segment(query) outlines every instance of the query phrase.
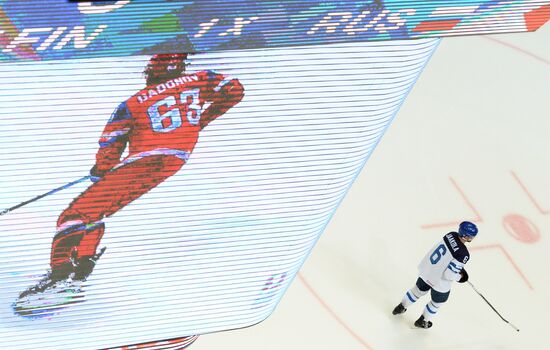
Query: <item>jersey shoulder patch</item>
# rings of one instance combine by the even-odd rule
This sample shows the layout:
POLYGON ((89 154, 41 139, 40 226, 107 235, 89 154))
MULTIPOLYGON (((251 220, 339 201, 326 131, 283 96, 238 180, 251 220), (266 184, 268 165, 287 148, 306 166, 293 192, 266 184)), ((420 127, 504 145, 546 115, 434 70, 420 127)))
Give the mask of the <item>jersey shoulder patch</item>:
POLYGON ((447 247, 451 253, 454 259, 464 264, 469 260, 469 252, 465 245, 459 240, 458 233, 454 232, 450 232, 445 235, 443 239, 447 247))
POLYGON ((114 123, 120 121, 127 120, 131 118, 131 115, 128 109, 127 104, 125 101, 118 106, 112 114, 110 118, 109 123, 114 123))

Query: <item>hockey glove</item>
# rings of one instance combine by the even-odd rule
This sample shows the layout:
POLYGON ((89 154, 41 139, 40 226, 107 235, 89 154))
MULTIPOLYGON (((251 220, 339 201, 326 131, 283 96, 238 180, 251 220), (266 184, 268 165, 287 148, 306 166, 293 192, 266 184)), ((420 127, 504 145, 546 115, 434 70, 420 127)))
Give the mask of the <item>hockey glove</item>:
POLYGON ((90 180, 94 183, 98 182, 105 174, 105 172, 101 172, 97 170, 97 166, 95 165, 91 168, 90 173, 90 180))
POLYGON ((459 281, 457 282, 462 283, 466 283, 464 282, 468 281, 469 276, 468 275, 467 271, 463 268, 460 273, 461 277, 459 281))

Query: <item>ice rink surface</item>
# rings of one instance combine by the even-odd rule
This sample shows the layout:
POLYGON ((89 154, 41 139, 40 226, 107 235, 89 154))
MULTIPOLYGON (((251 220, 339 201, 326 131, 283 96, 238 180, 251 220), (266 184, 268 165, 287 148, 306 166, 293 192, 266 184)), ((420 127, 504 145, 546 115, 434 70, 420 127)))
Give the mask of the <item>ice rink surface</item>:
POLYGON ((546 320, 550 306, 549 242, 550 222, 550 28, 548 24, 535 33, 449 38, 443 40, 386 134, 344 200, 315 248, 272 316, 258 325, 240 330, 204 335, 192 346, 192 350, 211 349, 267 350, 276 349, 354 350, 367 349, 470 349, 547 349, 546 320), (441 309, 430 330, 413 329, 412 325, 429 299, 427 295, 398 318, 390 312, 416 280, 418 262, 443 234, 455 228, 462 219, 478 223, 480 234, 470 245, 471 259, 467 266, 471 281, 503 315, 520 329, 519 334, 501 320, 467 284, 455 284, 449 300, 441 309))

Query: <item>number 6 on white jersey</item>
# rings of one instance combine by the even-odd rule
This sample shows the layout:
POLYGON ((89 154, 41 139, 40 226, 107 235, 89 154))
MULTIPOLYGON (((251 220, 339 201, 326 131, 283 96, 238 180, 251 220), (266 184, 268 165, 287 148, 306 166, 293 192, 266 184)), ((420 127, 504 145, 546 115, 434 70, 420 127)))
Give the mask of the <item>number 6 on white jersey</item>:
POLYGON ((430 256, 430 261, 433 265, 437 264, 442 257, 443 256, 446 254, 447 250, 444 244, 440 244, 436 249, 430 256))

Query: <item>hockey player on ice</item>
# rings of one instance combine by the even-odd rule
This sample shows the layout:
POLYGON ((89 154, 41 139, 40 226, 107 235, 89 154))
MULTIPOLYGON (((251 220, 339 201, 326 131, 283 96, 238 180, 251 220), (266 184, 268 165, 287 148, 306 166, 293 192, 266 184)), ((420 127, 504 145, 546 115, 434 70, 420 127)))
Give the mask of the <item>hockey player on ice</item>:
POLYGON ((31 296, 40 294, 50 289, 69 288, 77 282, 86 280, 106 248, 97 250, 105 229, 104 219, 111 216, 179 171, 189 158, 198 140, 199 132, 215 119, 222 115, 239 102, 244 97, 244 88, 238 80, 210 71, 191 73, 185 72, 187 53, 176 54, 158 54, 153 56, 144 70, 147 86, 119 105, 114 111, 101 136, 95 164, 90 172, 92 185, 72 201, 58 218, 56 232, 52 242, 50 262, 51 271, 36 285, 21 293, 14 309, 22 314, 26 308, 24 300, 31 296), (120 159, 127 145, 129 149, 127 158, 120 159))
POLYGON ((438 311, 441 305, 446 302, 449 296, 452 283, 456 281, 460 283, 465 283, 468 279, 468 275, 463 266, 469 261, 469 252, 465 244, 472 241, 479 231, 476 225, 467 221, 463 221, 459 226, 458 232, 451 232, 445 235, 442 240, 435 245, 426 255, 419 264, 419 276, 415 284, 411 289, 407 291, 401 302, 394 309, 392 313, 396 315, 404 313, 407 309, 407 307, 415 302, 421 297, 431 291, 431 301, 426 305, 422 314, 418 320, 413 324, 420 328, 430 328, 432 325, 431 319, 438 311))

